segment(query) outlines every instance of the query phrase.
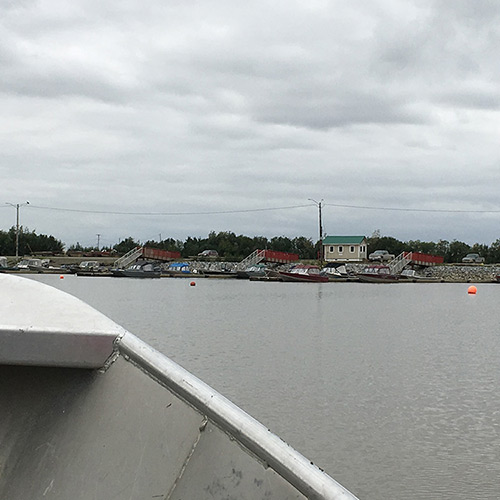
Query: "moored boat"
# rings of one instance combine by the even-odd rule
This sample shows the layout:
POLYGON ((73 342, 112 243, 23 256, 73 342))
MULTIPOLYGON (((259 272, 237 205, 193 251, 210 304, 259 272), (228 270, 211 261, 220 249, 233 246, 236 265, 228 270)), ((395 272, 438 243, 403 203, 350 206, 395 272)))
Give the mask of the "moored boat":
POLYGON ((29 264, 28 266, 30 270, 42 274, 63 274, 69 272, 67 268, 59 266, 50 265, 50 261, 46 260, 41 262, 43 264, 29 264))
POLYGON ((423 276, 419 274, 413 269, 404 269, 399 276, 400 282, 410 282, 417 283, 415 282, 426 283, 430 283, 442 281, 438 277, 433 277, 423 276))
POLYGON ((78 274, 84 272, 86 276, 88 271, 89 273, 96 272, 100 267, 100 263, 97 261, 83 261, 78 264, 79 265, 74 265, 69 268, 69 272, 73 273, 74 274, 78 274))
POLYGON ((161 269, 156 263, 147 261, 139 261, 131 266, 125 269, 111 269, 112 276, 117 277, 140 278, 161 278, 161 269))
POLYGON ((237 278, 242 279, 246 279, 258 277, 262 277, 266 276, 266 273, 269 267, 265 264, 259 263, 261 264, 255 264, 250 266, 243 270, 237 270, 236 272, 237 278))
POLYGON ((341 263, 329 263, 321 269, 321 274, 328 277, 329 281, 351 281, 356 279, 350 276, 348 272, 345 264, 341 263))
POLYGON ((359 281, 363 282, 372 283, 397 283, 399 280, 399 276, 392 273, 389 266, 384 265, 381 264, 377 265, 372 265, 366 266, 362 272, 357 274, 359 281))
POLYGON ((169 264, 167 268, 162 271, 162 276, 167 277, 188 277, 198 273, 196 270, 191 270, 189 263, 185 262, 174 262, 169 264))
POLYGON ((4 256, 0 257, 0 273, 2 272, 6 272, 15 271, 18 269, 16 267, 12 266, 9 265, 7 257, 2 257, 4 256))
POLYGON ((108 276, 112 276, 112 274, 108 267, 100 265, 100 263, 96 261, 83 261, 78 268, 74 268, 70 271, 78 276, 83 277, 92 277, 96 276, 101 277, 108 276))
POLYGON ((295 266, 288 271, 278 271, 278 276, 282 281, 293 282, 327 282, 329 281, 328 277, 322 274, 320 269, 318 266, 310 265, 300 264, 295 266))

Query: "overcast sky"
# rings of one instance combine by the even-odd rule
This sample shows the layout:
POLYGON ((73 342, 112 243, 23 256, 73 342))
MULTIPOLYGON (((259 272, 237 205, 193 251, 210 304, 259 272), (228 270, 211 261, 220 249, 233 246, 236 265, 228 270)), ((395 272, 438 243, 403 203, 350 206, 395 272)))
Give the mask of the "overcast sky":
POLYGON ((21 225, 39 233, 52 234, 67 244, 95 245, 99 233, 101 245, 112 245, 129 236, 141 241, 162 238, 206 237, 210 231, 229 231, 245 235, 318 237, 318 208, 310 199, 323 200, 323 232, 330 235, 371 235, 374 231, 403 240, 455 240, 490 244, 500 237, 500 55, 500 3, 496 0, 398 0, 216 1, 164 0, 105 2, 98 0, 0 0, 0 229, 7 230, 16 223, 16 209, 5 203, 31 203, 20 208, 21 225))

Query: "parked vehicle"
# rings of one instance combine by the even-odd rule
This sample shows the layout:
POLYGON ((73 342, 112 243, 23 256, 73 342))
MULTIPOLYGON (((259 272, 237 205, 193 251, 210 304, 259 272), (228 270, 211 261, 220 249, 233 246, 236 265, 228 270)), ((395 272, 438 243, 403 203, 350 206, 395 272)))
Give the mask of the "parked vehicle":
POLYGON ((468 253, 462 260, 463 263, 484 263, 485 259, 483 257, 476 253, 468 253))
POLYGON ((370 254, 369 255, 369 260, 382 262, 383 261, 389 261, 394 259, 395 255, 394 254, 390 254, 387 250, 376 250, 376 251, 370 254))
POLYGON ((205 250, 199 253, 198 252, 198 256, 203 257, 211 257, 215 258, 218 257, 218 252, 215 250, 205 250))

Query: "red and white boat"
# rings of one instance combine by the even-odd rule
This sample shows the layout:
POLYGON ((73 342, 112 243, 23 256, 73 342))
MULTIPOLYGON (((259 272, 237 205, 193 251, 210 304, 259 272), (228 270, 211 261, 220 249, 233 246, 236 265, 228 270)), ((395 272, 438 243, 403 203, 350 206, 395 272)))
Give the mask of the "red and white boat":
POLYGON ((328 282, 329 278, 323 274, 318 266, 300 264, 295 266, 288 271, 278 271, 278 276, 282 281, 301 282, 328 282))

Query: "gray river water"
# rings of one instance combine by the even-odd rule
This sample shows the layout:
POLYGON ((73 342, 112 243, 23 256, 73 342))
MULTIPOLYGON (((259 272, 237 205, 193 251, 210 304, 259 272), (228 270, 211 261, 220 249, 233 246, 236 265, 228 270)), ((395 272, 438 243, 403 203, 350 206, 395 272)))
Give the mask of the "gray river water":
POLYGON ((467 284, 266 283, 235 280, 198 279, 193 287, 188 279, 137 280, 122 278, 89 278, 34 275, 30 277, 53 285, 83 299, 208 383, 287 441, 361 499, 444 499, 467 500, 500 498, 500 284, 480 284, 476 295, 467 294, 467 284))

